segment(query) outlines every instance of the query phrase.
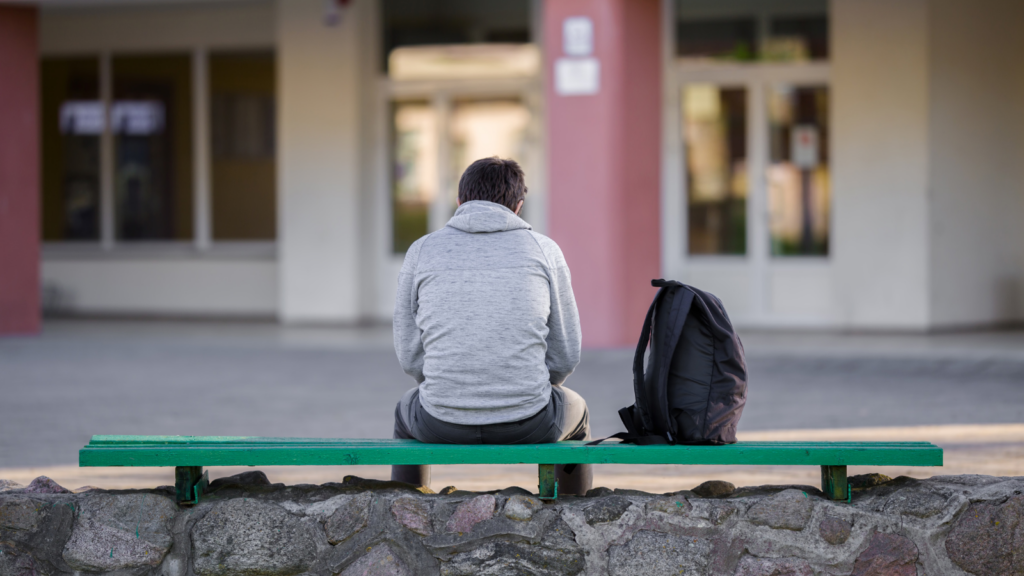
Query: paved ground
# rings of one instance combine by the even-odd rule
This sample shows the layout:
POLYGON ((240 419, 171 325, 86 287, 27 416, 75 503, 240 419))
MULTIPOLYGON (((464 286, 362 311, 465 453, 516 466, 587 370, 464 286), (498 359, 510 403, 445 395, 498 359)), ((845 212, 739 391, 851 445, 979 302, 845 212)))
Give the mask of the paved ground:
MULTIPOLYGON (((390 437, 394 403, 412 383, 396 363, 387 328, 284 328, 270 324, 64 320, 47 322, 40 337, 0 339, 0 468, 21 468, 76 464, 78 450, 92 434, 168 434, 336 437, 390 437)), ((858 336, 756 333, 744 334, 749 356, 750 388, 741 431, 1024 422, 1024 333, 1004 332, 934 336, 858 336)), ((595 436, 607 435, 621 430, 616 411, 632 402, 629 350, 588 351, 568 384, 589 399, 595 436)))

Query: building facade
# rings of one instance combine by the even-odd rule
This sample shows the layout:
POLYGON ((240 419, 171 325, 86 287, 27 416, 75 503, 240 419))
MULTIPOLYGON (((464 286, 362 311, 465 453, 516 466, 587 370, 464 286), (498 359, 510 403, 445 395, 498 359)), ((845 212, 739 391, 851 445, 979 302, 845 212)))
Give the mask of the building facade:
POLYGON ((525 219, 560 243, 571 267, 587 346, 623 346, 635 341, 656 277, 676 278, 717 294, 739 326, 916 331, 1010 324, 1024 317, 1024 71, 1013 60, 1024 44, 1013 23, 1024 20, 1024 5, 1008 0, 431 0, 46 0, 0 7, 0 309, 0 332, 33 331, 41 309, 62 314, 194 317, 260 317, 298 323, 349 323, 390 319, 397 274, 406 246, 448 220, 460 171, 478 157, 496 155, 518 159, 529 174, 525 219))

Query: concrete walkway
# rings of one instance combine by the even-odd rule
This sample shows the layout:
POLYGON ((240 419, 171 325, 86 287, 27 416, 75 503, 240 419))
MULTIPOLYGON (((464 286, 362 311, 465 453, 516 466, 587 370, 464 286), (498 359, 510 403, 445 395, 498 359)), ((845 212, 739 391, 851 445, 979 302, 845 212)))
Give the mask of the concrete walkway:
MULTIPOLYGON (((15 479, 41 471, 64 475, 69 486, 93 476, 76 471, 77 451, 92 434, 166 434, 337 437, 390 437, 394 403, 413 383, 400 369, 392 351, 390 328, 297 328, 258 323, 235 323, 56 320, 47 322, 41 337, 0 338, 0 476, 15 479)), ((748 405, 741 424, 742 433, 824 429, 1011 424, 1024 422, 1024 332, 998 332, 937 335, 855 335, 751 332, 743 334, 749 356, 750 382, 748 405)), ((615 411, 632 402, 631 350, 588 351, 568 384, 589 399, 595 437, 622 430, 615 411)), ((949 445, 996 446, 993 458, 1007 464, 988 473, 1018 473, 1024 437, 1009 433, 998 443, 975 439, 961 429, 945 440, 949 445)), ((288 481, 311 480, 357 471, 309 469, 287 472, 288 481)), ((504 471, 456 471, 462 485, 507 477, 504 471)), ((643 470, 641 478, 678 478, 678 472, 643 470)), ((434 474, 441 483, 450 475, 441 468, 434 474)))

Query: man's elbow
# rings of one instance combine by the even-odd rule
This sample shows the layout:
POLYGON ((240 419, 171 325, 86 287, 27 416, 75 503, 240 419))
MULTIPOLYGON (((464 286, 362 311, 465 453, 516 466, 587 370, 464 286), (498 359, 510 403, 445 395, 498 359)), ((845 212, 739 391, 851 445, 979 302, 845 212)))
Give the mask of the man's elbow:
POLYGON ((562 363, 553 366, 551 365, 548 366, 549 374, 549 380, 552 385, 561 385, 574 371, 579 363, 578 358, 575 361, 562 363))
POLYGON ((563 372, 549 371, 549 378, 551 386, 558 386, 564 383, 565 381, 571 373, 571 371, 567 372, 563 372))

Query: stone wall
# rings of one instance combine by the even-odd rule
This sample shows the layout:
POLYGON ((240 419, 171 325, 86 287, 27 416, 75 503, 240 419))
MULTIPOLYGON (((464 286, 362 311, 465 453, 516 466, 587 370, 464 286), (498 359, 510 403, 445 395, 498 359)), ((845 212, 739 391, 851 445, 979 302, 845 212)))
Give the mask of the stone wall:
POLYGON ((692 490, 665 495, 599 488, 587 495, 543 502, 517 487, 487 494, 447 489, 436 495, 395 483, 346 478, 344 483, 290 486, 270 483, 261 471, 214 481, 209 495, 197 507, 177 507, 170 488, 124 491, 84 490, 72 493, 41 477, 25 488, 0 480, 0 576, 107 574, 119 576, 466 575, 502 575, 507 574, 647 576, 688 574, 753 576, 868 575, 1024 575, 1024 478, 945 476, 923 481, 874 475, 852 478, 856 489, 851 503, 828 501, 811 486, 767 486, 735 489, 727 482, 708 482, 692 490))

